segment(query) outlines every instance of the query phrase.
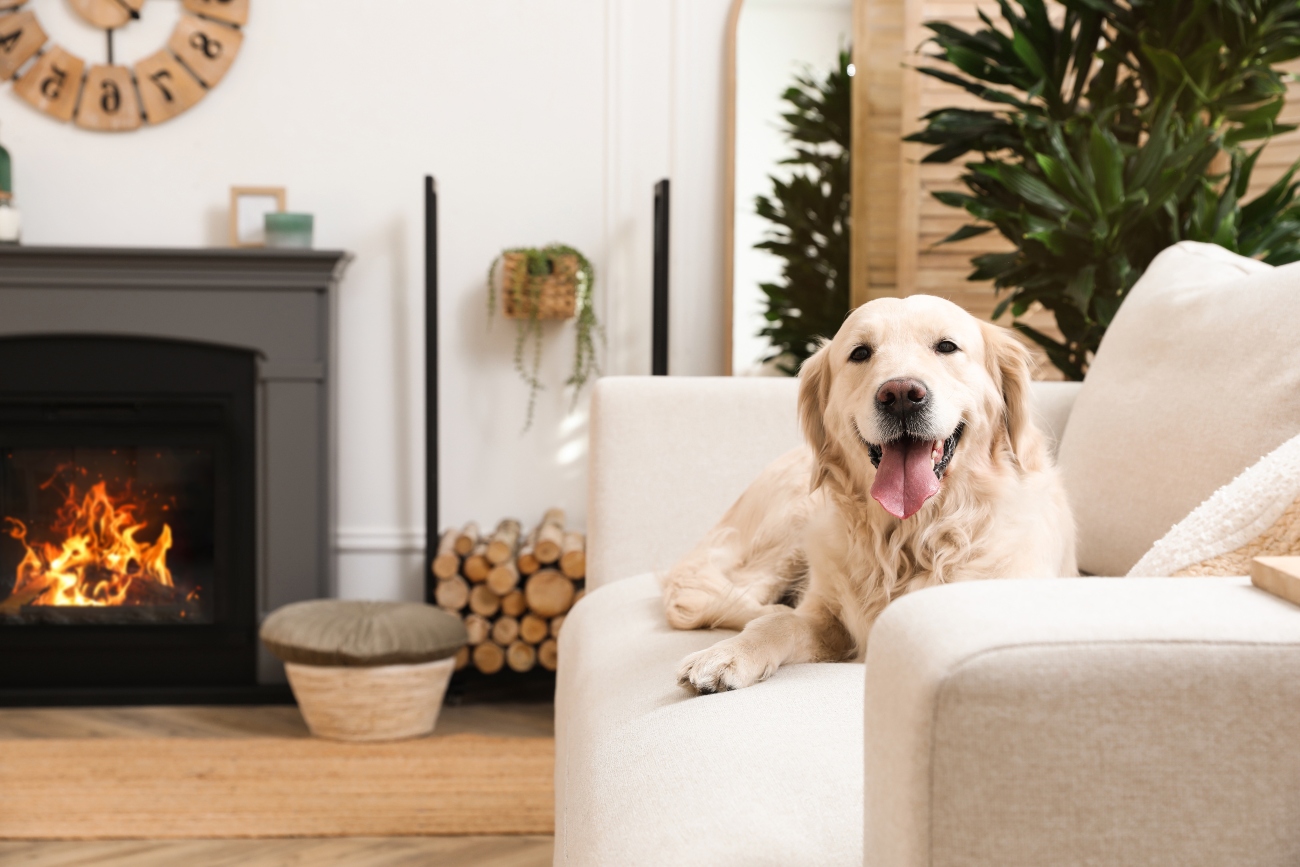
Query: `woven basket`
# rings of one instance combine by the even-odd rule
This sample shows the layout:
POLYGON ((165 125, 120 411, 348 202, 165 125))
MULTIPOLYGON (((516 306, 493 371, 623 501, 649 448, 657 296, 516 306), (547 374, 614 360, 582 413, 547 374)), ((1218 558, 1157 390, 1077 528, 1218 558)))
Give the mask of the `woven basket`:
POLYGON ((318 737, 350 741, 385 741, 419 737, 429 734, 434 728, 455 663, 454 657, 430 662, 369 667, 359 666, 320 666, 286 663, 285 667, 292 690, 309 729, 318 737))
POLYGON ((552 273, 545 275, 529 275, 526 253, 505 253, 502 258, 502 287, 504 316, 513 319, 532 319, 535 297, 538 320, 558 320, 571 318, 575 315, 578 260, 574 255, 560 255, 551 259, 552 273))

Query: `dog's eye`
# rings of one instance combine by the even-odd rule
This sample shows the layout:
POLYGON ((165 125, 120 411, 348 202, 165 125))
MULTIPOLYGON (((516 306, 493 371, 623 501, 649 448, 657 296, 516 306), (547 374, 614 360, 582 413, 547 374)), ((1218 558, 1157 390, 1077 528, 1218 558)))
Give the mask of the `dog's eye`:
POLYGON ((871 348, 864 345, 857 345, 851 352, 849 356, 849 361, 858 363, 867 361, 871 355, 871 348))
POLYGON ((959 347, 951 340, 941 340, 935 347, 935 351, 942 354, 949 354, 958 351, 959 347))

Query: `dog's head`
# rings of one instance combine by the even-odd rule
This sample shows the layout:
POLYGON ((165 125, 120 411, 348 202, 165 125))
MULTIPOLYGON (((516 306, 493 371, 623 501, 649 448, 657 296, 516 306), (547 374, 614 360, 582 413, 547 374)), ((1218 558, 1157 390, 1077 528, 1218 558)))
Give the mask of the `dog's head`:
POLYGON ((955 304, 936 296, 876 299, 852 312, 834 338, 804 363, 800 376, 800 413, 805 435, 816 455, 814 489, 835 471, 844 471, 846 485, 869 480, 871 496, 896 518, 909 518, 940 491, 946 477, 976 463, 1003 460, 1035 470, 1042 457, 1029 415, 1030 353, 1008 330, 975 319, 955 304))

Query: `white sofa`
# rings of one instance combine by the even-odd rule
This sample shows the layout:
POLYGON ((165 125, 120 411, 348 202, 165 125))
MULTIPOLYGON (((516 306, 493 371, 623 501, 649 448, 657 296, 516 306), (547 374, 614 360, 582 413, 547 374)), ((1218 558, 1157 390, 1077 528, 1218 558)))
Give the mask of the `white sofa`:
MULTIPOLYGON (((561 638, 557 694, 556 865, 865 865, 869 867, 1037 867, 1045 865, 1300 866, 1300 610, 1237 579, 1084 579, 970 583, 929 589, 895 601, 876 625, 865 664, 788 665, 754 688, 696 697, 675 684, 679 659, 730 633, 672 631, 664 621, 655 575, 691 547, 767 462, 798 443, 794 380, 606 377, 596 385, 592 412, 588 593, 568 617, 561 638)), ((1056 438, 1063 432, 1078 385, 1037 382, 1034 392, 1041 420, 1056 438)))

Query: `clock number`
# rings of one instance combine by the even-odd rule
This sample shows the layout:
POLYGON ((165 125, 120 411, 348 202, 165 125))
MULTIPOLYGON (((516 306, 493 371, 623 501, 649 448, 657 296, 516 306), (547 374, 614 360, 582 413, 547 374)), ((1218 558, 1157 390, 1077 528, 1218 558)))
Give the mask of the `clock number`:
POLYGON ((40 91, 45 97, 51 100, 57 100, 67 79, 67 72, 52 64, 51 69, 52 74, 48 76, 41 82, 40 91))
POLYGON ((11 53, 23 33, 23 29, 19 28, 13 32, 0 37, 0 46, 6 54, 11 53))
POLYGON ((101 107, 105 113, 114 114, 121 108, 121 92, 116 82, 110 79, 104 79, 101 84, 101 91, 100 103, 101 107))
POLYGON ((200 52, 209 59, 215 59, 220 55, 222 47, 221 43, 217 40, 213 39, 206 34, 201 32, 196 32, 191 35, 189 42, 192 47, 200 52))
POLYGON ((172 93, 164 83, 164 79, 170 81, 172 76, 170 70, 166 69, 161 69, 149 75, 149 79, 156 85, 163 96, 166 102, 173 102, 173 97, 172 93))

